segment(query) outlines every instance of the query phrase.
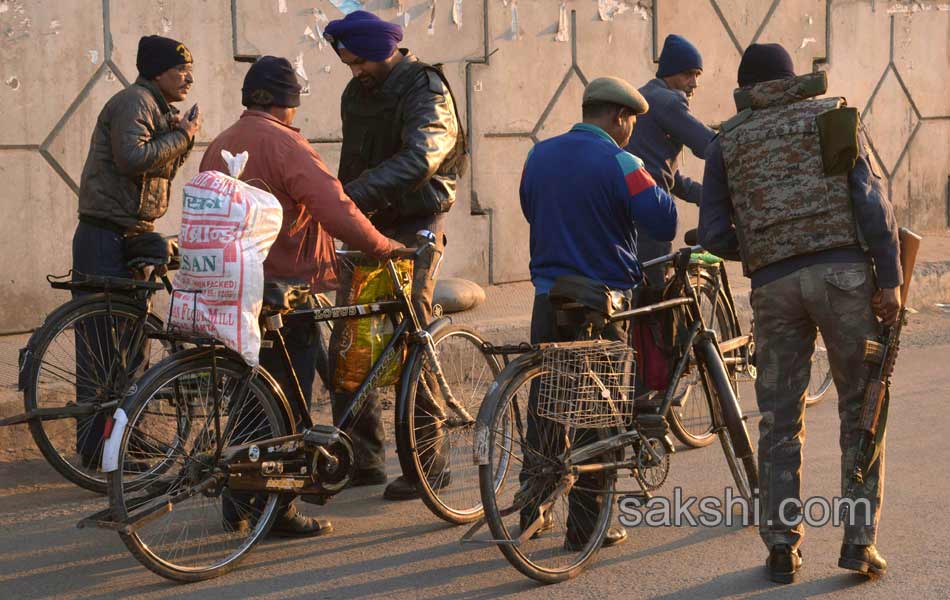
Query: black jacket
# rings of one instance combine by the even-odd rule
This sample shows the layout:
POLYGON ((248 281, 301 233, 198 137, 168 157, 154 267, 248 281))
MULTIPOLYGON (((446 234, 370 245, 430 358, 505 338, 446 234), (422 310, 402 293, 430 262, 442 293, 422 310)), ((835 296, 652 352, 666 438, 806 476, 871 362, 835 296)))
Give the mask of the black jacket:
POLYGON ((454 100, 440 73, 405 50, 401 50, 405 56, 378 89, 367 90, 354 78, 344 90, 341 103, 343 134, 339 175, 345 191, 377 226, 392 224, 404 219, 447 212, 455 201, 457 180, 463 168, 465 152, 454 100))

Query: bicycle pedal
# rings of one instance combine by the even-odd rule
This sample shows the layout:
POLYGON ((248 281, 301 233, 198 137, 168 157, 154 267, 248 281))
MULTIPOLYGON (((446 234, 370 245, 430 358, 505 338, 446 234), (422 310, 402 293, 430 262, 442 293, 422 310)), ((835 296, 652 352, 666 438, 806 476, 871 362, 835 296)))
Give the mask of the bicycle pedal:
POLYGON ((306 443, 321 446, 329 446, 339 441, 340 437, 340 430, 335 426, 324 424, 319 424, 312 427, 303 433, 303 441, 306 443))

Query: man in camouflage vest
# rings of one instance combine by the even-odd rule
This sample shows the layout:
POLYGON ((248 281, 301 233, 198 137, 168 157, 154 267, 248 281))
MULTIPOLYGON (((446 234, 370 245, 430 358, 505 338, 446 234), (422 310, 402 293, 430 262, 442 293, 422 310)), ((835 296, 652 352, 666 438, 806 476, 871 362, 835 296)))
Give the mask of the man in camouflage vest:
MULTIPOLYGON (((826 75, 820 72, 796 77, 789 54, 778 44, 752 45, 745 51, 738 71, 737 115, 725 123, 707 152, 699 228, 699 240, 707 250, 742 262, 745 274, 751 278, 758 369, 756 393, 761 416, 759 450, 759 531, 770 552, 766 565, 773 582, 793 583, 801 564, 801 469, 804 434, 804 401, 817 329, 825 341, 839 400, 842 491, 846 483, 845 471, 855 460, 858 426, 869 369, 863 361, 863 341, 879 335, 881 323, 894 323, 899 309, 898 289, 901 283, 896 220, 869 155, 867 142, 855 110, 847 108, 843 98, 814 98, 827 90, 826 75)), ((887 564, 874 547, 883 494, 884 456, 882 452, 854 496, 856 503, 845 525, 839 566, 867 574, 883 575, 887 564)))

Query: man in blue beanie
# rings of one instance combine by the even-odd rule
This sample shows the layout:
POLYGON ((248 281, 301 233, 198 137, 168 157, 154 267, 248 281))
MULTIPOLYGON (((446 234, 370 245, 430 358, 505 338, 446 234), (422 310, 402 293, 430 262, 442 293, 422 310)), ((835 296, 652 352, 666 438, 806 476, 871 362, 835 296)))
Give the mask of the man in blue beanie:
MULTIPOLYGON (((649 103, 650 110, 640 117, 626 150, 643 160, 647 171, 664 191, 693 204, 699 204, 702 191, 701 184, 678 173, 678 163, 683 147, 688 146, 698 158, 703 159, 708 145, 716 134, 690 113, 689 102, 698 86, 703 69, 702 58, 697 48, 682 36, 672 34, 667 36, 659 60, 659 67, 655 78, 638 90, 649 103)), ((638 259, 646 261, 671 252, 671 243, 658 241, 638 227, 637 247, 638 259)), ((665 265, 660 265, 644 270, 649 286, 660 287, 664 284, 665 265)))
MULTIPOLYGON (((738 70, 737 115, 722 124, 720 133, 707 150, 698 237, 705 248, 727 258, 739 259, 751 280, 757 363, 756 398, 761 415, 758 455, 760 535, 768 548, 767 571, 772 582, 793 583, 802 564, 802 453, 804 441, 804 398, 818 331, 826 347, 838 396, 842 472, 855 465, 869 365, 865 362, 864 341, 877 339, 883 325, 893 324, 900 308, 898 292, 902 279, 895 214, 869 156, 868 142, 855 110, 846 106, 843 98, 815 98, 827 91, 826 73, 818 72, 796 77, 789 53, 778 44, 753 44, 744 53, 738 70)), ((887 565, 874 545, 883 497, 884 449, 882 426, 878 456, 852 491, 844 480, 841 487, 854 503, 848 512, 838 566, 867 575, 884 575, 887 565)))
MULTIPOLYGON (((457 180, 465 166, 465 138, 450 87, 440 70, 420 61, 406 49, 397 48, 403 34, 402 28, 365 11, 356 11, 326 25, 325 37, 354 75, 342 94, 341 106, 343 135, 339 172, 346 193, 382 233, 409 246, 416 245, 415 232, 426 228, 436 235, 439 257, 444 249, 444 217, 455 201, 457 180)), ((357 454, 357 472, 352 485, 378 485, 386 482, 382 412, 378 396, 373 392, 367 399, 352 435, 357 454)), ((440 423, 427 416, 442 413, 441 407, 424 408, 421 402, 417 422, 424 424, 416 433, 416 444, 431 449, 420 455, 431 491, 450 484, 449 452, 442 452, 445 435, 440 423)), ((431 321, 435 273, 440 259, 423 258, 415 261, 412 296, 417 314, 423 323, 431 321)), ((385 488, 384 497, 390 500, 407 500, 419 497, 415 472, 405 473, 385 488)), ((352 395, 341 391, 333 393, 334 416, 346 408, 352 395)), ((342 329, 337 327, 331 341, 331 362, 335 362, 342 329)), ((431 380, 428 387, 438 397, 438 385, 431 380)), ((341 298, 350 286, 344 280, 341 298)), ((441 398, 423 399, 440 405, 441 398)))

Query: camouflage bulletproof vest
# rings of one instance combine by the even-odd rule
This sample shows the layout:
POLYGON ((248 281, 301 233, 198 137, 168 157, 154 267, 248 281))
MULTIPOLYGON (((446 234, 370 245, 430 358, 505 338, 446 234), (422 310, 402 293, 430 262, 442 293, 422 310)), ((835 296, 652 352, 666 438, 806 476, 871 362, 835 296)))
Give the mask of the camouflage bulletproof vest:
POLYGON ((824 92, 824 73, 815 73, 791 79, 769 81, 735 91, 737 106, 741 112, 724 124, 720 136, 745 275, 787 258, 835 248, 859 245, 850 198, 847 174, 825 176, 816 116, 844 105, 844 98, 806 99, 824 92))

